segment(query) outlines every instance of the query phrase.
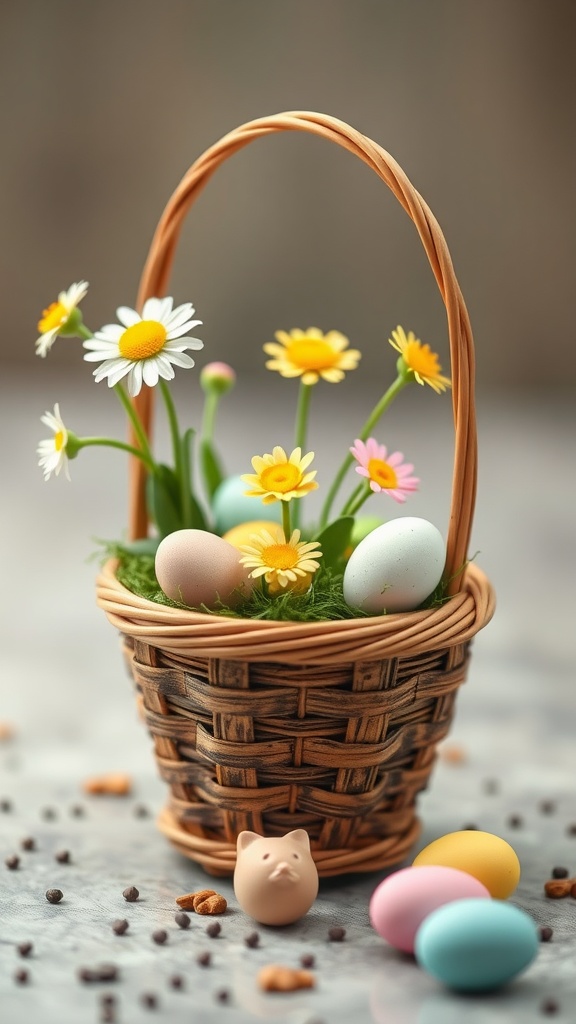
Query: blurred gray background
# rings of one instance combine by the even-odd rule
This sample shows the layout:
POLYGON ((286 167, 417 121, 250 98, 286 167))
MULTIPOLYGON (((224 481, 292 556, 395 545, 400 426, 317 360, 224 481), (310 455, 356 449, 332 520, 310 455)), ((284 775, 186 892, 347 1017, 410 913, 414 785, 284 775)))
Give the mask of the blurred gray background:
MULTIPOLYGON (((162 208, 185 170, 203 150, 236 125, 259 116, 292 109, 320 110, 346 120, 391 152, 430 205, 445 232, 476 333, 479 389, 565 389, 576 362, 574 353, 576 5, 569 0, 162 0, 4 0, 0 3, 0 184, 2 323, 1 362, 39 376, 47 371, 33 359, 36 322, 43 307, 73 281, 86 278, 92 287, 82 309, 92 330, 113 319, 117 304, 133 304, 147 248, 162 208)), ((192 300, 204 324, 205 360, 224 357, 240 371, 262 367, 262 346, 280 326, 339 328, 363 351, 369 381, 392 328, 402 322, 447 357, 444 311, 413 226, 384 185, 351 155, 316 138, 287 132, 252 144, 221 168, 192 211, 181 241, 171 289, 177 302, 192 300)), ((88 367, 62 341, 51 353, 50 364, 90 386, 88 367)))

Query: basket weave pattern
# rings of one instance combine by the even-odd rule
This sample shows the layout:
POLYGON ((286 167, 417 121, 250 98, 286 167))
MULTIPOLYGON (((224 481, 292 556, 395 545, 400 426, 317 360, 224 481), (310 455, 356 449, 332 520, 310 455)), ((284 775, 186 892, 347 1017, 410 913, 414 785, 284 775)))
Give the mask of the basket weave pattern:
MULTIPOLYGON (((165 294, 179 233, 187 211, 221 162, 250 142, 279 131, 305 131, 342 146, 365 162, 386 184, 414 222, 446 306, 450 344, 455 435, 454 466, 445 573, 451 598, 436 609, 350 620, 295 623, 228 618, 159 605, 132 594, 117 581, 112 561, 103 568, 97 583, 98 602, 121 635, 128 668, 136 685, 140 709, 153 740, 159 770, 170 791, 169 802, 158 823, 177 848, 216 875, 234 871, 237 834, 246 828, 272 837, 298 827, 308 830, 320 876, 379 869, 402 862, 418 836, 415 799, 428 782, 437 744, 449 730, 457 689, 465 679, 470 642, 493 614, 494 596, 489 581, 475 565, 465 565, 475 502, 477 454, 473 387, 474 354, 470 323, 442 232, 428 207, 393 158, 375 143, 339 120, 320 114, 293 111, 240 126, 203 154, 184 176, 161 217, 141 279, 139 301, 165 294)), ((148 527, 141 462, 132 460, 130 536, 145 537, 148 527)), ((142 422, 151 431, 152 389, 144 388, 135 401, 142 422)))
POLYGON ((458 645, 433 654, 330 666, 286 666, 279 677, 278 665, 212 658, 186 659, 185 664, 139 640, 125 650, 141 697, 143 718, 154 741, 160 774, 170 788, 170 805, 161 822, 183 852, 195 851, 208 869, 217 873, 234 867, 228 850, 227 864, 196 842, 198 835, 217 843, 223 836, 233 851, 237 834, 245 828, 270 836, 281 835, 295 827, 305 828, 322 855, 315 858, 323 875, 361 868, 380 867, 383 857, 400 863, 418 836, 413 812, 416 796, 426 785, 433 764, 435 746, 449 730, 456 690, 465 678, 468 645, 458 645))

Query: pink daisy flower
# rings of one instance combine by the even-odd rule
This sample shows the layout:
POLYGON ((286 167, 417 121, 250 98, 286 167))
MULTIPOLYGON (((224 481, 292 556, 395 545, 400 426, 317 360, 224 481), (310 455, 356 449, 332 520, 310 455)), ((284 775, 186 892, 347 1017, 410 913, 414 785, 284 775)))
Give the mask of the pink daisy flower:
POLYGON ((417 490, 420 479, 411 475, 414 468, 412 464, 403 462, 404 456, 400 451, 388 455, 386 446, 378 444, 374 438, 368 438, 365 444, 361 439, 356 439, 350 451, 359 463, 355 468, 357 473, 370 481, 370 489, 375 492, 385 492, 400 503, 405 502, 407 495, 417 490))

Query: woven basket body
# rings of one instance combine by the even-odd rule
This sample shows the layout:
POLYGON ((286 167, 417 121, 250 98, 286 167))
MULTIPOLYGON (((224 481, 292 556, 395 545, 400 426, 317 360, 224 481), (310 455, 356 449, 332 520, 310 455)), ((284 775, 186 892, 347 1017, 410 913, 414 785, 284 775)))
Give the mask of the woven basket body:
MULTIPOLYGON (((177 188, 160 221, 141 282, 139 301, 164 294, 182 219, 202 187, 223 160, 253 140, 283 130, 304 130, 342 145, 366 162, 392 190, 416 225, 446 305, 451 354, 455 432, 455 458, 445 577, 452 580, 450 601, 432 610, 337 622, 293 623, 231 619, 161 606, 133 595, 116 580, 113 562, 105 567, 98 580, 98 601, 123 638, 125 656, 137 690, 140 709, 153 740, 160 773, 168 785, 171 797, 158 825, 176 847, 215 875, 234 871, 237 834, 246 828, 271 837, 301 826, 308 831, 320 875, 380 869, 403 862, 417 838, 416 796, 427 784, 437 744, 449 730, 457 689, 465 679, 471 639, 493 615, 493 592, 480 569, 465 564, 475 499, 476 437, 473 397, 473 344, 467 315, 442 233, 425 203, 392 158, 372 141, 341 122, 327 116, 300 112, 260 119, 236 129, 199 158, 177 188)), ((131 535, 144 536, 148 530, 140 462, 133 460, 131 486, 131 535)), ((150 430, 152 393, 146 387, 135 401, 145 425, 150 430)))

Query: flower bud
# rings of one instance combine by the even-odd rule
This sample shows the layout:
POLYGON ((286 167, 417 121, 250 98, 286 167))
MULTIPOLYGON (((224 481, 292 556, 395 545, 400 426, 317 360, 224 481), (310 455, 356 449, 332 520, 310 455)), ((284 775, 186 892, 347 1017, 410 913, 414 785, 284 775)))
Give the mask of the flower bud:
POLYGON ((203 389, 206 393, 213 393, 218 395, 222 395, 231 390, 235 384, 236 378, 236 374, 232 367, 223 362, 211 362, 204 367, 200 373, 200 382, 203 389))

